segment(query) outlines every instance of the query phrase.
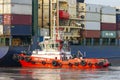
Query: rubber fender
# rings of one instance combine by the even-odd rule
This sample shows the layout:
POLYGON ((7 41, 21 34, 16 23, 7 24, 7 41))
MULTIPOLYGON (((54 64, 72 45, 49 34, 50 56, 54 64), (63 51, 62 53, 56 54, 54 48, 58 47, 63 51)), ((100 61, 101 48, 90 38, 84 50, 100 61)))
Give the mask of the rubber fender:
POLYGON ((92 63, 88 63, 89 66, 91 67, 93 64, 92 63))
POLYGON ((58 66, 58 62, 56 61, 52 61, 52 65, 54 66, 58 66))
POLYGON ((88 63, 87 62, 83 60, 79 63, 83 66, 84 66, 88 63))
POLYGON ((47 63, 44 61, 40 62, 44 65, 47 63))
POLYGON ((32 59, 29 57, 25 57, 25 61, 28 62, 32 59))
POLYGON ((98 63, 93 64, 96 66, 98 66, 98 63))
POLYGON ((75 62, 74 65, 77 66, 80 64, 77 62, 75 62))
POLYGON ((99 62, 98 65, 99 66, 103 66, 105 64, 103 62, 99 62))
POLYGON ((72 66, 72 63, 68 63, 69 66, 72 66))
POLYGON ((62 66, 62 63, 58 63, 59 66, 62 66))

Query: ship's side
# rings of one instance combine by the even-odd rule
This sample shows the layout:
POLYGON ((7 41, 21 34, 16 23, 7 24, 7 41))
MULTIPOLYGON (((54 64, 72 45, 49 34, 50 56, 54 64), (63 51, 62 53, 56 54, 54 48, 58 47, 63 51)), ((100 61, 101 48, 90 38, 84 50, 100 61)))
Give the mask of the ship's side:
POLYGON ((25 52, 29 54, 29 51, 35 47, 33 44, 37 45, 37 37, 36 39, 37 33, 36 29, 37 24, 37 7, 38 1, 36 0, 27 0, 23 1, 19 0, 14 0, 4 1, 4 0, 0 2, 0 7, 1 5, 0 12, 0 43, 0 66, 19 66, 21 65, 17 62, 13 60, 13 55, 21 53, 21 51, 27 51, 25 52), (34 12, 35 10, 36 12, 34 12))

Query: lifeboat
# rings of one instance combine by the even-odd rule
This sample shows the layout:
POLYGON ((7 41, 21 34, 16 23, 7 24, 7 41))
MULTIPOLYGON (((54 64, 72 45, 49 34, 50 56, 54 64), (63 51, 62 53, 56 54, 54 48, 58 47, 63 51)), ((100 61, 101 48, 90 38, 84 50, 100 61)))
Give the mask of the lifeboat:
POLYGON ((69 19, 69 13, 63 10, 59 10, 59 18, 62 19, 69 19))

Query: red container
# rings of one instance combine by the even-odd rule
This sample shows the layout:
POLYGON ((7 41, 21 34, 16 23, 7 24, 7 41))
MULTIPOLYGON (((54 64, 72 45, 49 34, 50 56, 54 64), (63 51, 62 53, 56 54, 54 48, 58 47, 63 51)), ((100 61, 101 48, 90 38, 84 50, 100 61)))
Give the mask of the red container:
POLYGON ((120 22, 118 23, 116 23, 117 30, 120 30, 120 22))
POLYGON ((87 30, 83 31, 82 35, 83 35, 84 38, 100 38, 100 31, 98 30, 87 30))
POLYGON ((69 13, 62 10, 59 10, 59 18, 62 19, 69 19, 69 13))
POLYGON ((101 30, 105 30, 106 31, 107 30, 112 31, 116 30, 116 23, 101 23, 101 30))
POLYGON ((30 15, 25 15, 11 14, 5 14, 4 13, 3 18, 4 25, 32 25, 32 16, 30 15))

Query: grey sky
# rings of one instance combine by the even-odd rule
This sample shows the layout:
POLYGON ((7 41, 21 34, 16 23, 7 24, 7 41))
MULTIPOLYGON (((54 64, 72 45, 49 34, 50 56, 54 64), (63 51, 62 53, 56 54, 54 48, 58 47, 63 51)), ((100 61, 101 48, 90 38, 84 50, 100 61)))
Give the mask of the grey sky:
POLYGON ((85 3, 95 4, 99 4, 102 5, 100 4, 105 5, 116 6, 120 6, 120 0, 85 0, 85 3))

